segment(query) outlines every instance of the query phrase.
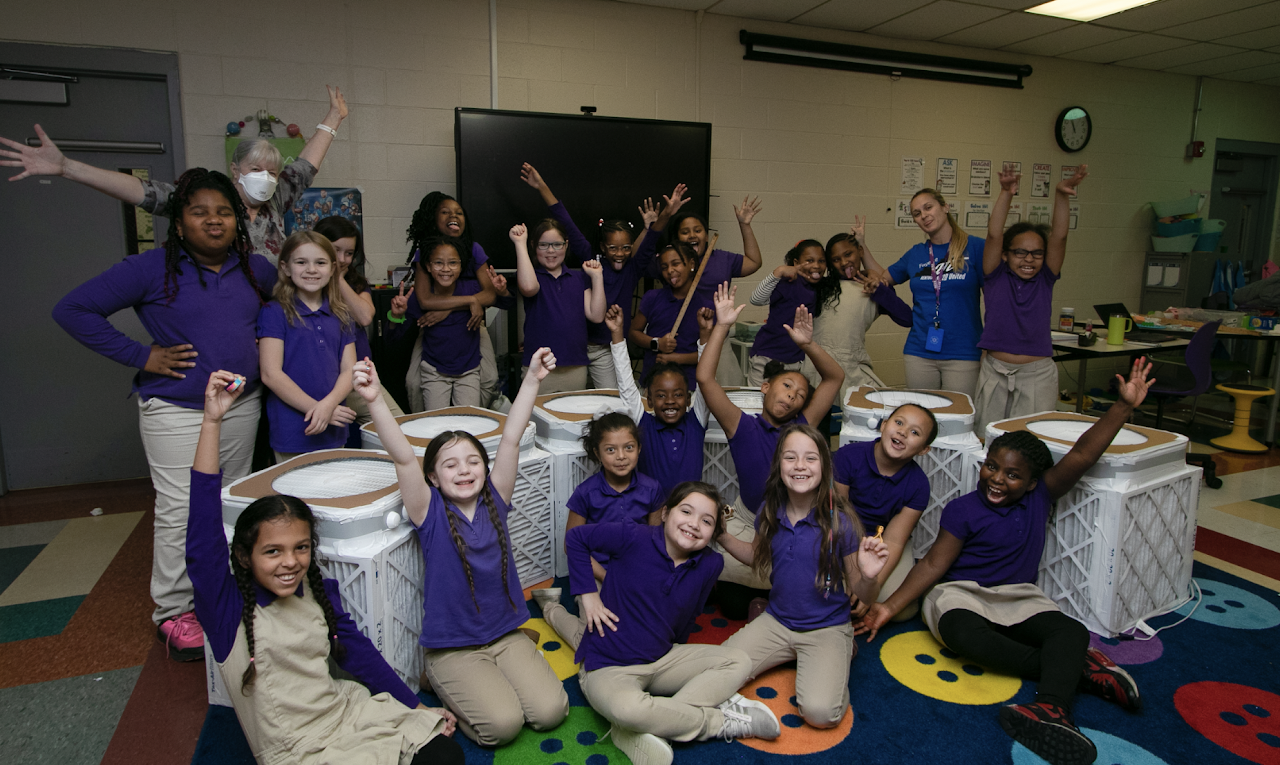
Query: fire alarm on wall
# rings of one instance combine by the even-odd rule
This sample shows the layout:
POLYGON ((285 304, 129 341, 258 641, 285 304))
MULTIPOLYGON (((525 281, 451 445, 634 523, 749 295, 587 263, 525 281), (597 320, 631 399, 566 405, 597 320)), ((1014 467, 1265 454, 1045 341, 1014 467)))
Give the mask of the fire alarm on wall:
POLYGON ((1200 158, 1204 156, 1204 141, 1193 141, 1186 146, 1186 158, 1200 158))

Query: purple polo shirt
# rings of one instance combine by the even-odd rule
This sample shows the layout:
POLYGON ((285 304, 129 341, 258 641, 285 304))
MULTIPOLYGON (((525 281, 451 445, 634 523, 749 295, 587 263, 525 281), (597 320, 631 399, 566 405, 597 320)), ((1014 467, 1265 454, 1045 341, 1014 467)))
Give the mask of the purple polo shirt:
POLYGON ((1042 480, 1016 504, 994 508, 978 490, 962 496, 946 504, 940 519, 940 527, 960 539, 963 544, 961 553, 943 577, 944 582, 972 580, 985 587, 1007 584, 1036 583, 1045 542, 1047 522, 1051 505, 1047 484, 1042 480))
MULTIPOLYGON (((278 301, 273 301, 262 307, 258 320, 258 338, 277 338, 284 342, 284 357, 282 370, 297 386, 314 399, 320 400, 332 391, 340 375, 351 371, 340 368, 344 346, 355 343, 351 327, 345 327, 331 312, 326 298, 318 311, 313 311, 299 300, 295 301, 300 323, 291 325, 278 301)), ((287 453, 301 453, 344 446, 349 430, 346 425, 331 425, 322 433, 312 436, 305 435, 304 413, 295 409, 269 389, 266 408, 269 426, 269 439, 272 450, 287 453)))
MULTIPOLYGON (((645 292, 638 311, 647 319, 647 325, 641 330, 652 337, 660 338, 671 331, 685 298, 676 298, 669 286, 645 292)), ((697 312, 702 307, 714 307, 712 302, 703 292, 695 292, 677 332, 675 353, 696 353, 699 335, 697 312)), ((696 364, 682 364, 690 392, 696 390, 696 364)), ((646 349, 641 373, 642 381, 656 362, 656 352, 646 349)))
POLYGON ((924 470, 912 460, 892 475, 886 476, 880 473, 875 461, 874 448, 880 439, 870 442, 854 442, 841 447, 833 456, 835 481, 850 487, 850 499, 861 521, 871 532, 876 525, 886 526, 905 506, 922 512, 929 506, 930 486, 924 470))
MULTIPOLYGON (((771 468, 778 441, 780 428, 768 424, 761 415, 753 415, 742 412, 735 435, 728 442, 739 481, 741 499, 745 508, 754 513, 758 513, 763 501, 764 490, 771 468)), ((801 412, 793 422, 808 424, 805 416, 801 412)))
POLYGON ((1059 277, 1045 266, 1030 280, 1024 280, 1013 273, 1003 260, 991 274, 986 276, 983 288, 986 310, 985 326, 978 347, 1012 354, 1047 357, 1053 355, 1051 337, 1052 291, 1059 277))
MULTIPOLYGON (((785 511, 780 509, 778 528, 771 542, 772 563, 771 586, 767 611, 784 626, 794 631, 806 631, 844 624, 850 621, 850 598, 844 587, 842 562, 841 573, 832 579, 829 592, 822 585, 815 585, 818 573, 819 545, 834 544, 839 561, 857 552, 859 541, 852 524, 846 518, 839 533, 831 541, 825 538, 815 519, 813 510, 794 527, 785 511)), ((758 529, 760 518, 757 514, 756 525, 758 529)))
POLYGON ((796 309, 802 305, 806 306, 811 314, 815 311, 816 295, 815 287, 803 278, 798 277, 793 280, 780 280, 770 295, 770 307, 766 323, 757 334, 749 354, 788 363, 795 363, 804 360, 804 353, 789 336, 783 325, 794 325, 796 309))
POLYGON ((590 563, 592 552, 610 555, 612 563, 600 594, 603 604, 619 618, 616 632, 606 630, 604 637, 592 632, 584 633, 576 657, 588 671, 611 666, 632 666, 652 663, 667 654, 675 643, 685 641, 724 565, 722 556, 709 548, 703 548, 677 567, 666 551, 664 527, 624 523, 608 523, 574 527, 566 535, 571 589, 574 595, 595 592, 597 587, 590 563))
MULTIPOLYGON (((634 248, 632 257, 624 262, 620 270, 616 270, 606 259, 602 259, 603 271, 603 284, 605 292, 606 306, 618 305, 622 309, 623 319, 623 337, 629 332, 632 318, 633 296, 642 274, 647 270, 654 253, 652 245, 647 247, 647 255, 643 256, 640 253, 647 240, 657 240, 657 233, 645 228, 634 248)), ((613 342, 611 333, 604 322, 588 324, 588 343, 595 345, 609 345, 613 342)))
POLYGON ((491 522, 488 507, 479 501, 473 522, 447 504, 439 491, 432 489, 426 520, 417 530, 425 565, 423 629, 419 644, 428 649, 438 649, 485 645, 516 629, 530 617, 519 582, 507 522, 510 508, 490 482, 486 479, 489 492, 497 506, 503 534, 507 538, 508 576, 504 587, 498 533, 491 522), (474 602, 462 562, 450 534, 450 522, 446 513, 451 514, 464 544, 475 587, 474 602))
MULTIPOLYGON (((224 662, 232 651, 242 618, 243 598, 228 565, 228 548, 223 531, 221 498, 222 476, 191 470, 190 509, 187 525, 186 564, 194 591, 195 612, 217 661, 224 662)), ((407 707, 414 708, 420 703, 417 697, 394 672, 344 609, 338 583, 332 579, 324 579, 323 583, 336 617, 338 641, 346 653, 336 663, 370 688, 371 693, 388 692, 407 707)), ((266 608, 276 601, 275 595, 254 582, 255 599, 259 606, 266 608)), ((304 597, 304 589, 300 582, 296 596, 304 597)))
MULTIPOLYGON (((697 287, 698 293, 704 293, 708 300, 713 300, 716 288, 723 282, 731 282, 733 278, 741 276, 744 255, 717 249, 711 252, 711 258, 697 287)), ((649 276, 656 279, 660 278, 657 268, 657 262, 654 258, 658 241, 658 236, 644 238, 633 257, 642 257, 649 266, 649 276)))
MULTIPOLYGON (((263 300, 255 293, 241 265, 241 257, 233 250, 218 272, 195 263, 184 251, 181 255, 172 301, 165 288, 165 249, 159 248, 130 256, 71 291, 54 307, 53 318, 64 330, 83 345, 121 364, 142 370, 150 356, 150 346, 132 339, 115 328, 106 317, 132 307, 155 344, 166 347, 190 343, 196 352, 195 367, 183 370, 185 380, 141 371, 134 378, 132 390, 145 400, 155 397, 184 408, 201 410, 204 406, 204 391, 211 373, 221 368, 247 377, 246 394, 256 389, 260 377, 255 328, 263 300)), ((275 284, 277 270, 265 257, 254 254, 247 260, 261 289, 268 295, 275 284)))
POLYGON ((587 346, 587 325, 584 294, 591 289, 591 278, 582 271, 562 268, 560 277, 554 277, 538 264, 533 267, 540 287, 539 293, 531 297, 522 296, 525 310, 523 365, 528 367, 535 351, 542 347, 549 347, 555 355, 558 366, 582 366, 588 364, 587 346))
MULTIPOLYGON (((615 491, 609 484, 602 469, 590 476, 576 488, 567 503, 569 510, 585 519, 587 524, 608 523, 631 523, 648 524, 648 514, 661 508, 666 498, 662 488, 656 480, 637 471, 633 472, 629 486, 621 492, 615 491)), ((611 561, 606 553, 596 552, 592 556, 603 565, 611 561)))
POLYGON ((647 411, 642 415, 639 424, 642 448, 638 466, 638 471, 656 480, 660 486, 665 499, 676 485, 686 481, 701 481, 704 462, 704 447, 706 428, 699 420, 696 414, 690 409, 676 424, 666 425, 647 411))
MULTIPOLYGON (((423 346, 423 358, 439 372, 448 375, 461 375, 480 366, 479 329, 469 330, 466 326, 472 315, 469 310, 454 310, 443 320, 431 326, 422 328, 423 346)), ((474 279, 463 278, 456 281, 452 295, 458 297, 478 294, 482 290, 479 282, 474 279)))

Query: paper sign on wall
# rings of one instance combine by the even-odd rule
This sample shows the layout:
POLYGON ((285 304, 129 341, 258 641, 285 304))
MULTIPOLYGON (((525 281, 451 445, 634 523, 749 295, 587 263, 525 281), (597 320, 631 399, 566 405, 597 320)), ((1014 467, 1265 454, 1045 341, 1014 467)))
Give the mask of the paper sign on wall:
POLYGON ((1026 213, 1025 208, 1026 203, 1022 202, 1012 202, 1005 223, 1006 229, 1014 224, 1018 223, 1024 219, 1026 213))
POLYGON ((953 195, 958 193, 958 159, 940 158, 937 161, 937 190, 944 195, 953 195))
MULTIPOLYGON (((1022 171, 1022 163, 1015 161, 1004 161, 1002 164, 1002 171, 1007 172, 1011 171, 1020 175, 1022 171)), ((1016 196, 1022 196, 1022 184, 1020 182, 1016 196)))
POLYGON ((990 196, 991 188, 992 160, 971 160, 969 195, 974 196, 990 196))
POLYGON ((896 203, 895 214, 895 229, 908 229, 917 228, 913 220, 910 208, 910 198, 906 199, 898 199, 896 203))
MULTIPOLYGON (((1075 174, 1079 166, 1071 165, 1061 167, 1061 179, 1064 180, 1072 178, 1075 174)), ((1078 193, 1079 187, 1077 187, 1077 199, 1078 197, 1078 193)))
POLYGON ((1031 191, 1030 196, 1034 198, 1047 198, 1049 195, 1049 186, 1050 182, 1052 165, 1048 164, 1035 163, 1033 166, 1031 191))
POLYGON ((990 218, 991 202, 985 202, 967 201, 964 206, 964 220, 963 227, 967 229, 986 229, 990 218))
POLYGON ((1078 203, 1072 202, 1069 206, 1069 230, 1077 230, 1080 208, 1078 203))
POLYGON ((1027 221, 1034 224, 1042 224, 1046 225, 1050 224, 1051 209, 1051 205, 1044 203, 1027 203, 1027 221))
POLYGON ((901 182, 900 194, 913 195, 923 188, 923 157, 902 157, 901 182))

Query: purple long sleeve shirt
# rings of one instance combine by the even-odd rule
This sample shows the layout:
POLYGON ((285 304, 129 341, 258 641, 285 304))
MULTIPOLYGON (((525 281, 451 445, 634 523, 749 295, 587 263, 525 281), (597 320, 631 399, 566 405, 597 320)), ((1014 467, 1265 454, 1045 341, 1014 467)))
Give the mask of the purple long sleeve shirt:
MULTIPOLYGON (((148 401, 152 396, 184 408, 203 409, 205 387, 211 373, 220 369, 246 376, 250 393, 260 384, 256 324, 263 300, 254 290, 241 266, 241 256, 233 250, 218 271, 197 264, 184 251, 181 255, 171 298, 165 287, 165 249, 159 248, 130 256, 71 291, 54 307, 53 318, 64 330, 83 345, 123 365, 143 370, 150 355, 150 346, 130 338, 111 324, 107 317, 131 307, 155 343, 164 348, 189 343, 198 354, 193 360, 197 366, 184 370, 184 380, 142 371, 135 376, 132 390, 148 401)), ((248 263, 265 295, 269 295, 276 280, 277 269, 262 255, 250 255, 248 263)))
MULTIPOLYGON (((221 474, 206 474, 193 469, 191 475, 190 511, 187 527, 186 561, 194 592, 195 611, 217 662, 224 662, 233 648, 242 617, 243 599, 228 565, 228 548, 222 525, 221 474)), ((411 709, 419 705, 419 699, 394 672, 343 608, 338 582, 324 578, 323 583, 336 617, 338 640, 345 653, 337 663, 375 693, 386 692, 411 709)), ((254 582, 256 603, 266 609, 276 600, 276 596, 254 582)), ((304 597, 303 586, 300 582, 295 597, 304 597)))

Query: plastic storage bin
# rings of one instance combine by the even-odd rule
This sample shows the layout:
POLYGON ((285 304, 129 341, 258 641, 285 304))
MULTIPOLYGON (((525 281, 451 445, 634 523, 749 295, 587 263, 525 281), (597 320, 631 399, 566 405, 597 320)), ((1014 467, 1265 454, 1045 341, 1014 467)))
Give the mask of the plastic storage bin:
POLYGON ((1160 237, 1172 237, 1190 234, 1199 234, 1202 230, 1203 219, 1197 218, 1191 218, 1177 221, 1172 223, 1163 223, 1157 220, 1156 225, 1156 235, 1160 237))
POLYGON ((1192 233, 1179 236, 1167 237, 1151 236, 1152 248, 1153 252, 1189 252, 1193 250, 1197 239, 1199 235, 1192 233))

